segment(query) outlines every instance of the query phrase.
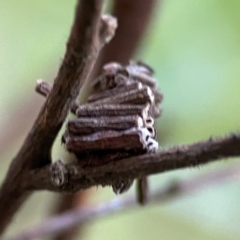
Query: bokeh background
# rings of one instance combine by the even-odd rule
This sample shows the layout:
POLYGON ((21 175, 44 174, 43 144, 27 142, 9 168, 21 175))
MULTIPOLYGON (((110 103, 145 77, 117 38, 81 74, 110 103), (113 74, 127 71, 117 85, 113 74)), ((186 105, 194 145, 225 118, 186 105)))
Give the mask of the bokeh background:
MULTIPOLYGON (((162 148, 206 139, 211 136, 223 136, 230 132, 239 131, 240 123, 240 29, 240 0, 166 0, 156 5, 150 26, 139 46, 135 59, 142 59, 155 69, 158 86, 164 94, 163 113, 157 124, 159 140, 162 148)), ((62 1, 52 0, 33 1, 29 0, 13 1, 0 1, 0 161, 0 181, 4 177, 10 162, 21 145, 36 116, 45 99, 34 92, 36 79, 42 78, 47 81, 52 82, 61 63, 65 49, 65 45, 73 18, 75 0, 62 1)), ((157 204, 99 219, 85 225, 84 238, 89 240, 106 239, 141 239, 165 239, 169 240, 182 239, 188 240, 195 239, 217 240, 240 239, 240 210, 239 206, 240 186, 239 182, 234 181, 223 184, 219 184, 165 203, 157 204)), ((7 235, 11 235, 42 222, 51 215, 52 210, 58 199, 58 195, 50 192, 41 192, 33 195, 24 205, 9 228, 7 235)), ((185 179, 232 164, 236 159, 207 165, 199 168, 194 168, 161 174, 150 178, 151 189, 155 189, 171 181, 185 179)), ((111 188, 99 188, 89 190, 87 205, 105 201, 114 197, 111 188)), ((53 160, 61 158, 63 151, 57 139, 53 154, 53 160)), ((129 194, 134 192, 133 187, 129 194)), ((111 5, 112 1, 106 1, 111 5)))

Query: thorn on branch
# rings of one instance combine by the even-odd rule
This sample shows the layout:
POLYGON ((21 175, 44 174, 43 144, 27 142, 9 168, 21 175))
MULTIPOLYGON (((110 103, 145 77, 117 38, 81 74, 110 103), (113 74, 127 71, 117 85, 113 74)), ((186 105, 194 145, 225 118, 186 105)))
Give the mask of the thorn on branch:
MULTIPOLYGON (((52 89, 52 85, 49 83, 41 79, 40 79, 36 81, 38 82, 37 83, 35 89, 36 92, 47 98, 50 93, 52 89)), ((79 108, 80 104, 76 98, 72 103, 71 106, 70 111, 74 114, 76 114, 76 110, 79 108)))
POLYGON ((106 14, 101 17, 100 27, 99 36, 100 41, 101 41, 100 45, 102 48, 105 44, 109 43, 114 36, 115 35, 115 31, 117 27, 117 19, 114 17, 108 14, 106 14))
POLYGON ((61 186, 68 183, 68 171, 64 164, 63 164, 61 160, 59 160, 57 161, 51 165, 50 169, 51 175, 51 179, 54 185, 58 187, 62 187, 61 186))
POLYGON ((41 79, 37 80, 37 83, 35 89, 36 92, 44 96, 45 97, 47 97, 50 93, 52 89, 52 85, 47 82, 46 82, 41 79))

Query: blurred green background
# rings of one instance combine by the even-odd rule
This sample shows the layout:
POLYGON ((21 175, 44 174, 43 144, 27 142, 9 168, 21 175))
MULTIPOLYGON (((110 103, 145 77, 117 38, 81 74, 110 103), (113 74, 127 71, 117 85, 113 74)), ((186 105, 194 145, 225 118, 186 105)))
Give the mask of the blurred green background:
MULTIPOLYGON (((155 69, 159 87, 164 94, 163 111, 162 117, 158 122, 158 128, 160 144, 164 147, 180 144, 190 143, 213 136, 225 135, 230 132, 238 131, 240 126, 240 97, 240 0, 165 0, 156 8, 151 25, 140 46, 135 59, 142 59, 155 69)), ((4 178, 9 163, 21 145, 24 137, 30 128, 44 100, 41 96, 34 93, 36 79, 40 78, 52 82, 60 66, 73 17, 75 0, 66 1, 48 0, 37 1, 25 0, 17 1, 0 1, 0 157, 0 179, 4 178)), ((181 239, 212 239, 216 240, 235 239, 240 239, 240 210, 239 206, 240 188, 239 182, 232 182, 208 188, 163 204, 157 204, 133 211, 129 211, 97 220, 87 224, 84 239, 94 240, 101 239, 127 239, 131 240, 140 239, 166 239, 170 240, 181 239)), ((31 227, 45 220, 48 216, 56 200, 56 193, 42 192, 33 195, 25 204, 8 230, 7 235, 13 235, 21 230, 31 227)), ((182 170, 150 177, 152 189, 156 188, 176 179, 186 179, 198 174, 220 168, 237 160, 212 164, 198 168, 182 170)), ((102 202, 115 197, 110 188, 93 188, 90 203, 102 202)), ((55 145, 53 157, 55 160, 61 157, 63 151, 59 143, 55 145)))

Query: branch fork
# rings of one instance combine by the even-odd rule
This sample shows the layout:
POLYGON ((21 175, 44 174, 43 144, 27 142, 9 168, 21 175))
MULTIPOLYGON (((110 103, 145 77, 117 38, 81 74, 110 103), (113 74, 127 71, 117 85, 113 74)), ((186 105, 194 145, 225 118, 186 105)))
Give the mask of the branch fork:
MULTIPOLYGON (((52 88, 48 85, 40 91, 46 95, 47 99, 40 112, 33 126, 21 148, 16 156, 13 160, 0 190, 0 234, 4 231, 14 215, 31 193, 27 188, 29 181, 27 177, 29 171, 36 169, 40 169, 51 164, 51 149, 62 125, 64 123, 70 108, 74 111, 74 102, 83 84, 87 79, 93 67, 99 51, 113 36, 117 25, 116 20, 110 16, 101 18, 102 0, 83 0, 77 2, 75 18, 68 41, 65 55, 62 64, 56 77, 52 88)), ((63 168, 61 169, 59 164, 58 168, 52 168, 54 181, 55 185, 63 185, 67 180, 67 175, 63 168)), ((39 80, 38 88, 43 87, 44 83, 39 80)))
MULTIPOLYGON (((103 107, 98 109, 99 117, 105 111, 111 112, 111 100, 122 110, 119 105, 137 104, 140 108, 126 107, 124 111, 135 111, 141 117, 146 116, 146 111, 154 118, 160 115, 160 111, 156 105, 162 101, 162 95, 157 92, 151 77, 152 71, 149 67, 142 65, 143 73, 139 74, 130 72, 135 70, 134 66, 124 69, 116 64, 105 66, 105 74, 106 80, 103 85, 100 78, 96 80, 93 86, 100 89, 104 86, 116 86, 128 93, 117 97, 111 97, 115 94, 110 90, 104 93, 97 94, 89 101, 87 110, 80 106, 76 99, 80 89, 90 74, 100 49, 113 37, 117 24, 115 19, 110 16, 105 16, 101 19, 102 0, 84 0, 78 1, 75 18, 68 42, 65 56, 61 66, 52 86, 43 81, 38 81, 37 90, 47 98, 32 128, 16 156, 12 161, 0 190, 0 234, 4 231, 20 207, 34 190, 48 190, 56 192, 64 192, 73 193, 94 186, 100 185, 105 186, 114 184, 115 190, 121 193, 133 179, 141 179, 149 175, 187 167, 202 165, 223 158, 240 157, 240 134, 236 133, 219 139, 213 139, 184 146, 180 146, 154 153, 147 153, 142 155, 129 157, 128 153, 124 152, 118 156, 120 160, 111 162, 116 156, 111 152, 102 159, 102 165, 94 165, 96 160, 92 154, 87 163, 95 167, 83 166, 80 162, 65 164, 59 161, 52 164, 51 159, 51 152, 52 146, 65 120, 70 109, 80 117, 89 115, 101 103, 103 107), (126 78, 131 78, 125 86, 118 86, 116 82, 124 82, 126 78), (131 84, 137 80, 141 82, 136 91, 131 84), (115 71, 119 73, 118 78, 112 78, 113 72, 110 71, 115 71), (145 109, 150 106, 149 111, 145 109)), ((151 127, 151 119, 145 118, 143 122, 151 127)), ((120 133, 121 137, 125 135, 120 133)), ((74 141, 73 137, 70 141, 74 141)))

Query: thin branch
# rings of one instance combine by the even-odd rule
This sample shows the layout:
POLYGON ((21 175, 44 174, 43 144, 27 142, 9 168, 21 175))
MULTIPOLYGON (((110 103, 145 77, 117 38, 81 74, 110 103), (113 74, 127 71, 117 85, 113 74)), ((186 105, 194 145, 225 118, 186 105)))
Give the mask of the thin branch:
POLYGON ((100 67, 97 72, 98 75, 100 71, 102 66, 107 63, 113 61, 118 62, 122 64, 128 64, 129 61, 133 56, 140 42, 142 37, 146 32, 148 26, 153 15, 153 11, 156 7, 158 1, 154 0, 143 1, 129 0, 118 0, 114 2, 113 11, 113 15, 117 17, 119 24, 115 38, 111 42, 102 52, 99 58, 99 62, 102 62, 96 65, 100 67))
MULTIPOLYGON (((141 39, 146 31, 145 30, 149 24, 149 20, 156 5, 156 0, 139 1, 133 0, 118 0, 114 2, 114 15, 118 20, 118 24, 119 26, 116 35, 113 39, 107 47, 106 45, 107 50, 104 48, 100 55, 94 68, 97 75, 100 74, 103 65, 109 61, 115 61, 123 63, 128 63, 129 59, 132 59, 138 45, 141 39), (111 44, 114 40, 115 44, 111 44)), ((82 202, 81 200, 84 196, 85 191, 78 194, 70 195, 64 195, 58 196, 61 198, 60 201, 67 204, 62 204, 67 208, 59 209, 59 213, 67 209, 72 201, 71 199, 80 199, 80 203, 82 202)), ((79 240, 79 234, 76 235, 76 229, 70 229, 70 230, 57 236, 56 236, 55 240, 66 239, 70 240, 75 239, 73 236, 77 236, 79 240)), ((85 86, 81 93, 81 98, 82 102, 89 97, 88 93, 91 92, 91 80, 85 86)), ((77 108, 77 104, 72 103, 76 106, 72 106, 71 110, 74 114, 77 108)), ((80 233, 84 230, 81 226, 77 226, 80 228, 80 233)), ((82 206, 82 204, 78 204, 78 208, 82 206)))
POLYGON ((15 213, 30 194, 30 192, 23 190, 24 181, 28 181, 25 177, 27 170, 35 168, 39 168, 51 163, 51 149, 54 141, 68 113, 72 102, 77 96, 81 87, 86 80, 91 71, 100 49, 113 35, 116 25, 111 27, 112 32, 106 31, 110 21, 104 19, 101 23, 101 27, 105 30, 99 32, 101 11, 102 5, 102 0, 81 0, 77 5, 75 18, 71 33, 68 41, 66 53, 64 59, 54 83, 53 88, 39 114, 32 128, 19 152, 12 162, 9 169, 0 191, 0 233, 2 233, 15 213), (102 35, 102 32, 109 32, 109 35, 102 35))
MULTIPOLYGON (((56 202, 53 204, 56 205, 57 203, 57 209, 56 209, 58 214, 61 214, 71 209, 78 209, 82 208, 87 204, 89 192, 87 191, 82 191, 84 192, 80 192, 80 194, 66 194, 59 196, 61 197, 56 204, 56 202)), ((82 238, 80 237, 84 235, 84 228, 81 227, 81 225, 79 225, 75 228, 74 226, 60 233, 55 236, 54 240, 66 240, 75 239, 75 236, 78 236, 78 240, 82 238)))
MULTIPOLYGON (((44 223, 29 230, 27 230, 8 240, 31 240, 37 238, 46 236, 50 234, 56 234, 78 225, 81 225, 91 220, 95 220, 101 217, 106 216, 128 210, 132 210, 140 206, 136 204, 135 196, 130 197, 121 199, 122 198, 117 198, 105 203, 100 204, 96 206, 86 207, 83 209, 75 209, 71 211, 66 212, 63 214, 55 217, 44 222, 44 223)), ((239 181, 240 164, 237 163, 230 166, 222 168, 190 179, 184 180, 177 182, 176 181, 164 187, 157 190, 151 194, 149 198, 150 202, 148 203, 157 203, 164 202, 175 199, 180 196, 195 192, 210 186, 211 185, 217 185, 230 180, 231 181, 238 179, 239 181)))
POLYGON ((233 134, 226 137, 215 139, 210 139, 206 141, 200 142, 194 144, 182 146, 160 151, 154 154, 147 154, 120 160, 92 168, 88 167, 83 169, 77 164, 67 164, 65 165, 60 161, 41 169, 32 171, 28 177, 26 178, 30 180, 26 184, 26 188, 33 190, 36 189, 49 190, 59 192, 74 192, 98 185, 110 185, 115 181, 123 181, 129 179, 141 178, 145 176, 177 169, 196 166, 215 161, 219 159, 240 156, 240 134, 233 134))

